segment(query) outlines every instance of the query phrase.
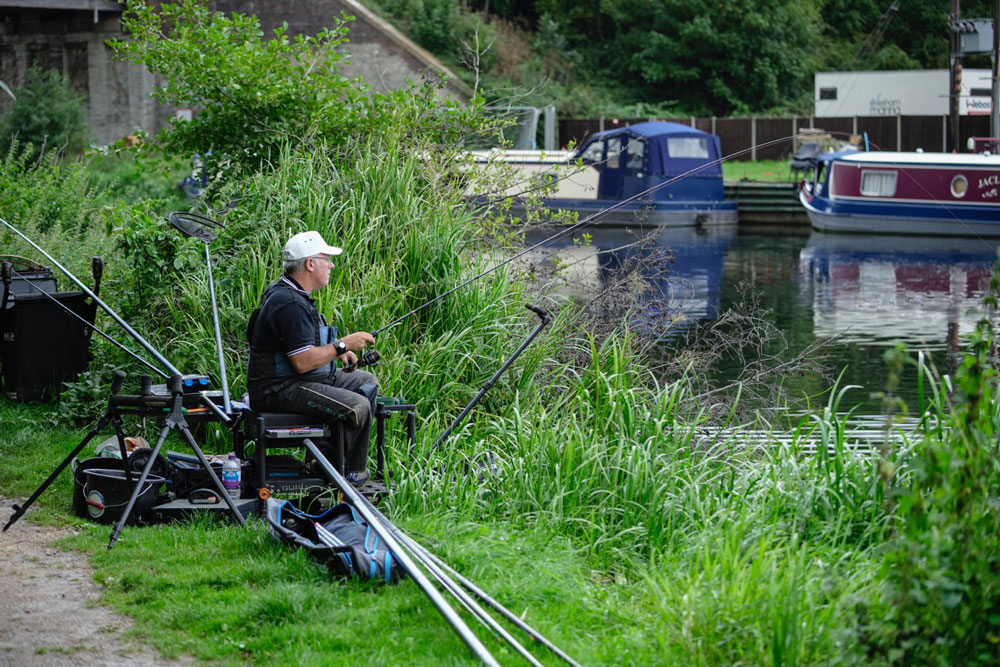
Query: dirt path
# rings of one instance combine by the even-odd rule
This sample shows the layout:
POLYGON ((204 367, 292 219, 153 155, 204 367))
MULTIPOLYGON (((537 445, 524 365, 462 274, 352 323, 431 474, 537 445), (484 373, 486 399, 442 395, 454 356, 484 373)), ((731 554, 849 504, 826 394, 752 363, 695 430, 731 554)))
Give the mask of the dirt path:
MULTIPOLYGON (((85 665, 132 666, 177 666, 189 664, 188 660, 172 661, 162 658, 154 651, 124 639, 121 633, 131 625, 129 620, 98 604, 100 590, 84 555, 50 546, 56 539, 71 534, 71 530, 36 525, 22 518, 5 533, 0 534, 0 664, 20 667, 85 665)), ((13 501, 0 497, 0 527, 8 522, 13 501)))

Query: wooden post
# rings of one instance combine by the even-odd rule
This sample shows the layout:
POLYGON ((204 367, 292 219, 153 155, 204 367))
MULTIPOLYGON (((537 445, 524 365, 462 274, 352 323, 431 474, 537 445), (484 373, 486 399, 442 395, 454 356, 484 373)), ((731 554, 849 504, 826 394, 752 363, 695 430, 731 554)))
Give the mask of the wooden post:
POLYGON ((755 162, 757 161, 757 137, 756 116, 751 116, 751 160, 755 162))

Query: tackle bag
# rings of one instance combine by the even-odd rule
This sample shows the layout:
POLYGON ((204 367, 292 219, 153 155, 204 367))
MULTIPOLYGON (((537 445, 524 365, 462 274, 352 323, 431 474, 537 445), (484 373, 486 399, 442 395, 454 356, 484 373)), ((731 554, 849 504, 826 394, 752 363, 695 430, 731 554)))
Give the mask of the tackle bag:
POLYGON ((318 515, 307 514, 297 509, 288 501, 269 498, 267 502, 267 518, 270 534, 278 541, 288 545, 306 549, 313 558, 322 563, 333 573, 345 577, 358 576, 365 579, 395 583, 404 573, 395 556, 386 548, 377 534, 365 520, 357 515, 353 507, 345 503, 338 504, 318 515))

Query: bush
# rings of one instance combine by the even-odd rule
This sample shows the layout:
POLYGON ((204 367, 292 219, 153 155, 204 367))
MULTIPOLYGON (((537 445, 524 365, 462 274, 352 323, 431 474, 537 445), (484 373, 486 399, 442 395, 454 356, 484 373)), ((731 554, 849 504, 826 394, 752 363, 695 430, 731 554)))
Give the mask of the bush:
POLYGON ((34 159, 49 149, 56 149, 67 155, 79 155, 87 144, 89 133, 82 97, 70 88, 68 78, 54 70, 45 70, 34 64, 28 71, 28 85, 15 91, 16 98, 11 107, 0 119, 0 150, 8 152, 16 140, 32 146, 31 154, 34 159))

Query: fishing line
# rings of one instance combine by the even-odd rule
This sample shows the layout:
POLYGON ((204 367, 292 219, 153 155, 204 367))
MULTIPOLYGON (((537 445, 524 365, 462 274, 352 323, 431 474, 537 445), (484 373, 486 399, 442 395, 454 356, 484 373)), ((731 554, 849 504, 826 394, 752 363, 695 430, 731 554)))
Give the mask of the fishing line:
MULTIPOLYGON (((561 166, 571 167, 576 166, 574 162, 559 162, 552 168, 537 172, 519 180, 515 180, 510 187, 514 187, 522 183, 529 184, 534 180, 539 180, 543 182, 513 194, 497 198, 492 198, 489 192, 480 196, 486 199, 481 205, 477 205, 477 210, 481 210, 502 201, 517 198, 536 191, 545 189, 570 178, 576 174, 559 176, 556 169, 561 166)), ((603 165, 613 159, 609 156, 602 160, 583 163, 585 166, 596 167, 603 165)), ((620 151, 625 152, 634 143, 641 142, 641 139, 632 138, 620 151)), ((491 160, 484 163, 487 167, 498 161, 504 164, 513 164, 500 160, 491 160)), ((629 127, 625 125, 621 129, 629 127)))
POLYGON ((396 326, 412 315, 466 286, 520 258, 529 253, 575 231, 594 223, 608 214, 699 172, 755 150, 795 139, 800 135, 796 134, 762 143, 730 154, 699 166, 629 197, 591 215, 586 218, 519 252, 511 257, 480 273, 426 302, 371 333, 376 336, 396 326))
POLYGON ((141 357, 100 329, 96 325, 89 322, 57 299, 37 286, 28 278, 11 268, 11 273, 17 276, 23 280, 32 288, 49 299, 67 313, 71 315, 91 329, 147 367, 151 369, 164 378, 170 377, 160 369, 141 357))

